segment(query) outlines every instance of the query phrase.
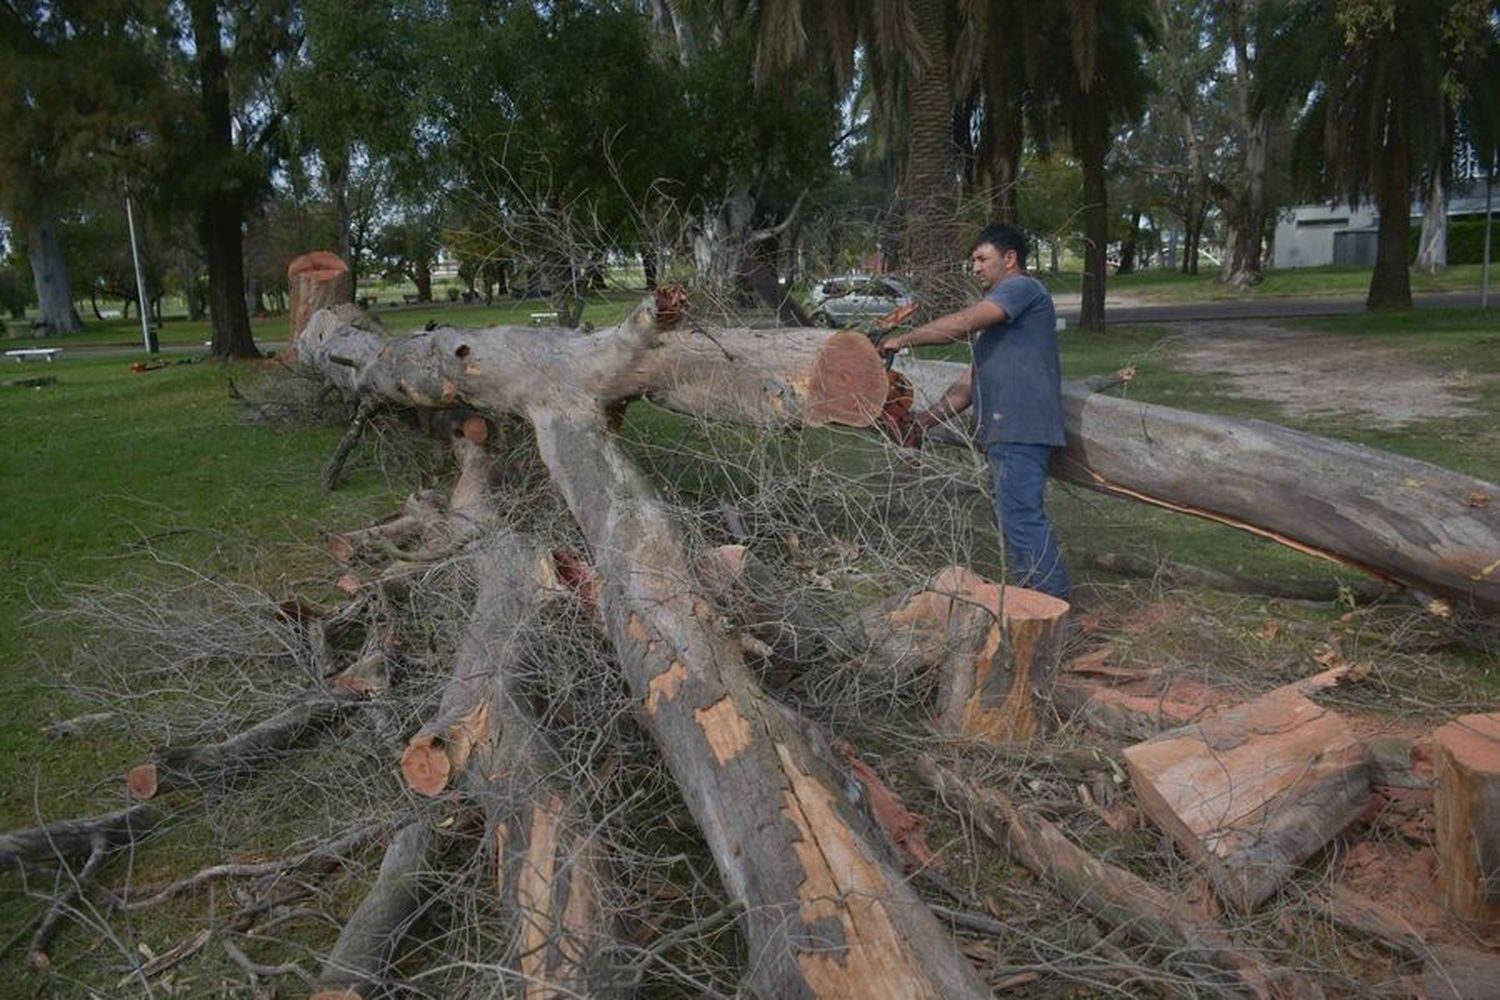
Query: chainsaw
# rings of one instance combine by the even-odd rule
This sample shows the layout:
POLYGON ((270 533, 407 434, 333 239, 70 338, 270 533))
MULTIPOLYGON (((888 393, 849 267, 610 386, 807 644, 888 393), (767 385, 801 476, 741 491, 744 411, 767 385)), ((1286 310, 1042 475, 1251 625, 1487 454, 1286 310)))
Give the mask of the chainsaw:
MULTIPOLYGON (((878 426, 895 443, 908 447, 917 445, 920 441, 911 416, 914 401, 913 385, 903 374, 893 369, 895 351, 882 352, 888 383, 887 397, 883 407, 878 426)), ((876 319, 864 332, 878 351, 884 335, 905 323, 916 313, 916 302, 909 302, 876 319)))

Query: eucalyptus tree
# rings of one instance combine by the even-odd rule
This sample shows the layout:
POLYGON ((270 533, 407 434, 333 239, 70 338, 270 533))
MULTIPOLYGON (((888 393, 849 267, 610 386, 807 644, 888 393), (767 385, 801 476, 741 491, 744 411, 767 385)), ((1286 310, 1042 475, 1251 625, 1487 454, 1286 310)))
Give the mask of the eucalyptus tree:
POLYGON ((66 333, 80 329, 59 228, 60 217, 75 210, 89 186, 117 183, 117 167, 150 113, 150 105, 159 92, 160 73, 148 54, 157 27, 149 3, 9 2, 0 3, 0 205, 24 244, 33 277, 40 317, 49 332, 66 333))

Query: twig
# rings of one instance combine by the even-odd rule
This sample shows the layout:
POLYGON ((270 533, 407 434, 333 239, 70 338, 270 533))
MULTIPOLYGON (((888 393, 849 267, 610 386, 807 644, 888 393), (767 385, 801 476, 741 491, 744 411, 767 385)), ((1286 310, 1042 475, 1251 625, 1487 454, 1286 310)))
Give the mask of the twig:
POLYGON ((364 432, 370 417, 378 408, 379 404, 371 398, 364 398, 360 402, 348 429, 335 450, 321 477, 321 488, 324 493, 332 492, 335 488, 348 458, 364 432))
POLYGON ((267 978, 276 978, 288 975, 296 976, 306 986, 310 989, 316 985, 312 976, 294 962, 288 962, 277 965, 268 965, 255 962, 231 941, 227 933, 222 933, 219 940, 229 958, 247 974, 253 987, 258 979, 267 978))
POLYGON ((101 831, 96 831, 93 836, 90 854, 84 866, 75 878, 70 875, 68 887, 61 896, 54 899, 32 938, 28 953, 30 964, 36 969, 44 969, 51 963, 45 951, 52 937, 71 908, 71 901, 81 894, 103 861, 108 849, 108 837, 101 831))

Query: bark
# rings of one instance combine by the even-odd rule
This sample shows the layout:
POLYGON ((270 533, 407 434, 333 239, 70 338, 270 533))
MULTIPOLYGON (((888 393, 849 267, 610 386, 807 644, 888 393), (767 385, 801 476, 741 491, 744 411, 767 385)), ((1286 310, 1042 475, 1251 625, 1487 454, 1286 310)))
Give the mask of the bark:
POLYGON ((1451 912, 1483 936, 1500 931, 1500 713, 1466 715, 1437 730, 1432 739, 1437 788, 1434 795, 1435 846, 1439 861, 1439 885, 1446 905, 1451 912))
MULTIPOLYGON (((1053 460, 1052 475, 1065 481, 1223 523, 1429 594, 1442 595, 1462 607, 1490 614, 1500 609, 1500 523, 1499 486, 1426 463, 1360 445, 1327 439, 1264 422, 1200 414, 1094 393, 1081 383, 1064 384, 1067 448, 1053 460)), ((918 405, 930 405, 964 368, 959 363, 900 360, 897 367, 916 385, 918 405)), ((930 437, 938 441, 968 445, 967 424, 962 420, 930 437)))
MULTIPOLYGON (((317 310, 340 303, 354 302, 354 286, 352 272, 342 259, 324 251, 316 251, 295 257, 288 266, 288 288, 290 299, 289 317, 290 338, 294 342, 297 335, 317 310)), ((294 354, 285 360, 294 360, 294 354)))
POLYGON ((638 473, 596 419, 539 408, 531 413, 543 459, 594 551, 602 584, 601 611, 640 710, 710 847, 730 895, 745 911, 750 954, 748 986, 762 996, 982 996, 985 990, 935 919, 880 853, 813 760, 800 734, 761 696, 737 648, 711 624, 716 612, 694 586, 680 535, 638 473))
POLYGON ((219 743, 165 748, 157 753, 154 760, 131 769, 126 785, 133 799, 144 800, 185 787, 200 787, 211 782, 228 783, 246 772, 256 770, 272 756, 330 725, 354 704, 356 693, 346 688, 335 688, 329 691, 307 696, 280 712, 219 743))
POLYGON ((1019 587, 1001 587, 956 566, 939 574, 929 586, 934 618, 946 625, 955 623, 955 605, 973 605, 983 609, 989 619, 982 643, 972 657, 954 658, 940 682, 937 712, 938 725, 941 731, 997 744, 1026 742, 1046 731, 1050 714, 1050 689, 1058 668, 1068 606, 1066 602, 1019 587))
POLYGON ((32 864, 50 864, 87 855, 92 849, 96 838, 102 835, 112 847, 126 846, 148 833, 162 818, 148 805, 138 805, 120 811, 86 819, 60 821, 40 826, 0 833, 0 872, 32 864))
POLYGON ((1392 308, 1408 308, 1412 306, 1409 269, 1410 204, 1412 181, 1411 149, 1398 101, 1389 104, 1385 147, 1376 159, 1373 192, 1378 215, 1377 255, 1366 302, 1367 309, 1392 308))
POLYGON ((1075 113, 1077 120, 1073 129, 1074 146, 1081 163, 1083 178, 1084 264, 1079 328, 1088 331, 1102 331, 1105 327, 1105 300, 1107 277, 1108 212, 1105 161, 1109 145, 1109 124, 1104 101, 1096 95, 1085 95, 1075 113))
POLYGON ((56 220, 49 200, 42 196, 32 208, 30 223, 27 227, 27 256, 32 270, 40 317, 44 321, 46 333, 52 335, 76 333, 82 329, 82 323, 74 305, 65 260, 56 227, 56 220))
POLYGON ((508 327, 477 333, 443 329, 393 342, 341 320, 348 312, 324 311, 298 337, 299 354, 345 391, 413 406, 469 405, 493 413, 524 413, 533 423, 542 457, 591 547, 601 587, 599 608, 644 723, 655 739, 710 847, 730 898, 743 909, 749 952, 747 988, 763 996, 983 996, 986 990, 947 934, 883 855, 808 750, 798 729, 765 699, 693 578, 679 529, 604 426, 604 405, 648 393, 670 407, 772 427, 835 421, 869 424, 884 401, 886 383, 878 356, 865 338, 804 332, 715 331, 712 335, 656 330, 648 308, 615 329, 584 335, 508 327), (844 359, 828 369, 830 350, 844 359))
POLYGON ((1433 168, 1425 199, 1425 208, 1420 228, 1416 265, 1422 272, 1432 275, 1440 273, 1447 267, 1447 216, 1448 200, 1440 168, 1433 168))
POLYGON ((1270 896, 1307 860, 1365 810, 1369 801, 1369 751, 1340 716, 1316 705, 1295 688, 1285 688, 1125 749, 1132 786, 1143 811, 1205 871, 1218 896, 1241 912, 1251 912, 1270 896))
POLYGON ((242 229, 246 209, 243 190, 228 168, 234 158, 227 59, 222 47, 218 5, 214 0, 193 0, 188 4, 195 47, 206 158, 225 168, 226 174, 213 189, 205 193, 198 214, 199 234, 208 260, 210 312, 213 330, 211 354, 224 359, 260 357, 250 327, 244 296, 242 229))
POLYGON ((353 1000, 373 994, 384 977, 409 926, 420 913, 432 891, 434 880, 432 862, 434 834, 427 820, 418 820, 401 829, 388 845, 376 879, 349 920, 345 924, 332 950, 323 962, 313 1000, 353 1000))
POLYGON ((432 278, 430 261, 425 258, 413 261, 410 275, 416 289, 417 301, 424 302, 432 302, 432 278))
POLYGON ((957 152, 953 140, 952 44, 947 0, 910 0, 910 18, 921 47, 920 66, 911 76, 907 101, 907 154, 902 185, 903 217, 902 268, 911 275, 919 300, 936 316, 959 306, 959 284, 952 279, 955 264, 962 252, 958 231, 957 152))
POLYGON ((1434 945, 1425 963, 1421 983, 1423 1000, 1492 1000, 1496 995, 1496 984, 1500 982, 1500 955, 1452 945, 1434 945))
POLYGON ((1254 950, 1232 939, 1219 925, 1189 910, 1182 900, 1173 897, 1126 870, 1102 862, 1073 844, 1057 827, 992 789, 981 789, 949 769, 938 766, 930 757, 922 756, 917 764, 920 775, 940 796, 956 798, 981 831, 1071 903, 1082 907, 1110 928, 1118 928, 1137 941, 1180 961, 1180 969, 1217 993, 1237 987, 1257 997, 1301 998, 1319 995, 1316 987, 1287 970, 1279 969, 1254 950))

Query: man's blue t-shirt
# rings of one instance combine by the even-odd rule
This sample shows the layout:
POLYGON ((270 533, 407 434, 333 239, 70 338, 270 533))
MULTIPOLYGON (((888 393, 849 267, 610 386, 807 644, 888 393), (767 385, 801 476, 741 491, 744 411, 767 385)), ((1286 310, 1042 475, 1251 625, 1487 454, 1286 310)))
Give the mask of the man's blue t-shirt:
POLYGON ((978 331, 973 340, 974 376, 972 382, 976 442, 982 447, 1003 443, 1061 446, 1065 444, 1054 304, 1048 291, 1038 280, 1018 273, 1002 280, 985 296, 1005 309, 1007 320, 978 331))

